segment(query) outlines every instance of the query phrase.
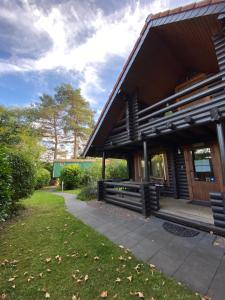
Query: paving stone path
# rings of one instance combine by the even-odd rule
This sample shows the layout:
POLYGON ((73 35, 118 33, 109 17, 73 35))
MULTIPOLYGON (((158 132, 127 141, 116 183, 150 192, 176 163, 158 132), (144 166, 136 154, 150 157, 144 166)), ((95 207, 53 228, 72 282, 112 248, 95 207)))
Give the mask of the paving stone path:
POLYGON ((179 281, 184 283, 195 291, 208 296, 215 300, 225 300, 225 248, 213 245, 216 236, 201 231, 197 236, 189 238, 179 237, 169 233, 163 229, 162 225, 164 221, 155 217, 145 219, 142 215, 125 209, 101 202, 94 201, 84 202, 77 200, 74 195, 63 193, 56 193, 63 196, 65 200, 66 206, 69 212, 79 219, 107 237, 116 244, 129 248, 136 257, 142 261, 156 265, 157 268, 167 275, 175 278, 179 281))

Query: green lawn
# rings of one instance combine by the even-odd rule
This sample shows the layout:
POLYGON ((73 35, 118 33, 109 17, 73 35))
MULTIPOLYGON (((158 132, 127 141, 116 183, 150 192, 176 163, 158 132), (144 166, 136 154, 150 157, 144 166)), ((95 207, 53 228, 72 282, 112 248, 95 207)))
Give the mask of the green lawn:
POLYGON ((116 246, 110 241, 81 222, 65 211, 63 198, 46 192, 36 192, 33 197, 23 202, 27 208, 23 215, 4 225, 0 228, 0 299, 26 300, 30 299, 34 300, 41 299, 63 299, 84 300, 101 299, 100 293, 108 299, 136 299, 141 298, 143 293, 145 299, 152 300, 167 299, 171 300, 180 299, 200 299, 200 297, 172 279, 167 278, 153 268, 154 266, 143 265, 126 250, 116 246))
MULTIPOLYGON (((77 189, 69 190, 64 190, 63 192, 66 193, 77 195, 80 193, 81 189, 79 188, 75 188, 77 189)), ((61 187, 57 187, 56 190, 56 192, 62 192, 62 189, 61 191, 61 187)))
POLYGON ((78 195, 80 193, 81 189, 79 188, 72 190, 64 190, 65 193, 73 194, 78 195))

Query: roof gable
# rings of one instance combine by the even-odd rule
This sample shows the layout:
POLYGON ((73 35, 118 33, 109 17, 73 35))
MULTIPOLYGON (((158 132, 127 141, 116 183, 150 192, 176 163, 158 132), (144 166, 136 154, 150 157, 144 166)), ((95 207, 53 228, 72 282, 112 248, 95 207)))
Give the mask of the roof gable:
POLYGON ((93 131, 86 146, 83 154, 86 156, 90 154, 89 151, 95 140, 97 135, 114 103, 122 85, 132 65, 143 45, 147 36, 149 33, 150 29, 156 28, 168 24, 173 23, 195 18, 202 16, 213 15, 225 12, 225 0, 208 0, 195 3, 191 4, 171 10, 153 15, 149 15, 146 21, 138 39, 121 72, 105 106, 93 131))

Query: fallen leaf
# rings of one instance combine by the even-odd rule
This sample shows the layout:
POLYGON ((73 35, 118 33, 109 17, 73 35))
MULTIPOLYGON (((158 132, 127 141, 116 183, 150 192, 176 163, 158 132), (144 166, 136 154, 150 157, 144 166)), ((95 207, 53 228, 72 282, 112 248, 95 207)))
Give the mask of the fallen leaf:
POLYGON ((141 292, 136 292, 136 296, 138 296, 140 298, 144 298, 144 294, 141 292))
POLYGON ((103 291, 100 293, 100 297, 103 298, 104 298, 108 297, 108 292, 107 291, 103 291))
POLYGON ((122 261, 126 259, 122 256, 118 256, 120 257, 118 259, 122 261))
POLYGON ((131 260, 133 258, 130 256, 129 255, 128 260, 131 260))
POLYGON ((11 282, 15 280, 15 277, 11 277, 13 278, 9 278, 8 281, 9 282, 11 282))
POLYGON ((119 277, 117 278, 116 278, 115 282, 119 283, 120 281, 121 283, 121 279, 119 277))
POLYGON ((47 258, 46 257, 46 261, 47 263, 51 262, 51 257, 47 258))
POLYGON ((82 282, 82 279, 76 279, 78 280, 75 282, 80 283, 82 282))
POLYGON ((39 273, 39 277, 43 277, 43 273, 39 273))
POLYGON ((132 279, 132 276, 128 276, 127 278, 131 283, 132 279))
POLYGON ((145 299, 144 298, 144 296, 143 292, 132 292, 134 293, 130 292, 130 295, 137 296, 139 298, 145 299))
POLYGON ((45 294, 45 298, 50 298, 50 293, 46 292, 45 294))
POLYGON ((16 264, 20 261, 19 260, 15 260, 15 259, 11 261, 10 264, 16 264))
POLYGON ((12 288, 15 289, 16 285, 14 285, 16 284, 12 285, 12 288))
POLYGON ((138 264, 138 266, 137 264, 135 268, 134 268, 136 271, 140 269, 140 264, 138 264))
POLYGON ((61 263, 62 259, 62 257, 58 255, 54 257, 56 258, 54 259, 58 260, 59 263, 61 263))
POLYGON ((88 275, 85 275, 84 280, 87 281, 89 277, 88 275))
POLYGON ((155 268, 157 267, 153 264, 150 264, 150 268, 155 268))
POLYGON ((96 256, 95 255, 94 260, 99 260, 99 258, 100 257, 96 256))
POLYGON ((33 279, 35 278, 33 276, 29 276, 27 280, 29 282, 33 279))

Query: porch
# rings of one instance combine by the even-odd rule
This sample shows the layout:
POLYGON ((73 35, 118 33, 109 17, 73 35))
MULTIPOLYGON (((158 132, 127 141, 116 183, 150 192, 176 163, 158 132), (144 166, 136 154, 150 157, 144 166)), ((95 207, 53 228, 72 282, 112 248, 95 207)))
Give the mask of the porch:
POLYGON ((193 204, 189 201, 185 199, 176 199, 172 197, 160 197, 160 212, 163 213, 173 215, 179 217, 180 217, 191 220, 195 222, 199 222, 213 225, 214 221, 211 207, 199 205, 197 204, 193 204))
POLYGON ((151 182, 138 182, 123 180, 124 181, 102 180, 98 182, 98 200, 101 201, 123 207, 140 213, 147 217, 151 215, 187 226, 202 230, 209 232, 213 232, 225 236, 224 217, 224 199, 220 197, 220 193, 212 193, 209 204, 208 206, 197 204, 185 199, 177 199, 173 197, 165 197, 159 193, 165 189, 162 185, 151 182))

